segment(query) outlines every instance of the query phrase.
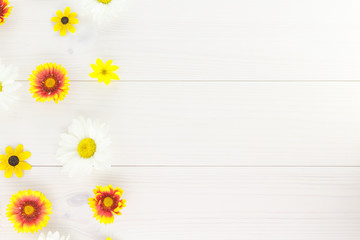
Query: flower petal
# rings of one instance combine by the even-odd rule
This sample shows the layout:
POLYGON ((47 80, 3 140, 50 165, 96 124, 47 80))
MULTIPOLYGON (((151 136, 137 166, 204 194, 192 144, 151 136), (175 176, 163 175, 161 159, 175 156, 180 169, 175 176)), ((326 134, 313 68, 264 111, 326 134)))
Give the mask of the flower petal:
POLYGON ((113 65, 109 67, 109 71, 111 71, 112 72, 117 70, 118 68, 119 70, 119 67, 115 65, 113 65))
POLYGON ((103 68, 104 66, 104 64, 102 60, 98 58, 96 61, 96 63, 98 66, 99 67, 103 68))
POLYGON ((78 24, 79 22, 79 20, 77 18, 73 17, 74 18, 70 18, 69 21, 70 24, 78 24))
POLYGON ((19 165, 15 166, 15 173, 17 177, 21 178, 23 175, 23 171, 19 165))
POLYGON ((61 18, 57 17, 53 17, 52 16, 51 21, 56 22, 60 22, 61 20, 61 18))
POLYGON ((60 34, 61 36, 65 36, 67 31, 67 28, 63 25, 62 25, 60 30, 60 34))
POLYGON ((110 67, 113 62, 113 60, 108 60, 105 64, 106 69, 108 67, 110 67))
POLYGON ((56 15, 60 18, 62 18, 64 16, 62 12, 63 11, 58 10, 56 13, 56 15))
POLYGON ((25 162, 19 162, 18 166, 25 170, 29 170, 33 168, 32 167, 29 163, 25 162))
POLYGON ((28 151, 26 151, 18 155, 20 161, 25 161, 27 159, 31 156, 31 153, 28 151))
POLYGON ((10 178, 12 176, 14 169, 14 167, 13 167, 9 165, 8 165, 5 170, 5 176, 6 178, 10 178))
POLYGON ((66 7, 64 13, 65 16, 69 17, 70 13, 70 7, 66 7))
POLYGON ((88 75, 92 78, 98 78, 98 73, 94 72, 93 72, 88 75))
POLYGON ((19 144, 16 148, 14 152, 16 156, 17 155, 18 157, 19 154, 23 152, 23 145, 21 144, 19 144))
POLYGON ((1 164, 0 162, 0 170, 5 170, 8 165, 6 163, 2 162, 1 164))
POLYGON ((78 15, 77 14, 76 12, 72 12, 71 14, 70 12, 69 18, 74 18, 78 15))
POLYGON ((120 80, 120 79, 118 75, 114 73, 111 73, 110 76, 111 79, 116 80, 120 80))
POLYGON ((12 156, 14 153, 13 148, 11 146, 7 146, 9 147, 6 147, 5 151, 8 156, 12 156))
POLYGON ((63 24, 59 22, 54 25, 54 30, 55 32, 60 30, 62 25, 63 25, 63 24))
POLYGON ((76 29, 74 28, 72 24, 68 23, 69 24, 66 24, 67 29, 72 33, 75 33, 76 29))

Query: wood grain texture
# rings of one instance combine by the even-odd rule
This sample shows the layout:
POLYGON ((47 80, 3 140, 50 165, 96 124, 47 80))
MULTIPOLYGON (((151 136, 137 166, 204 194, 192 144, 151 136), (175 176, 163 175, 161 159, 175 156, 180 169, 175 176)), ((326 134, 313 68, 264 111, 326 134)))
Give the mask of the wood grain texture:
POLYGON ((56 62, 65 66, 74 80, 87 80, 91 71, 90 65, 97 58, 114 59, 116 64, 120 66, 119 75, 124 80, 305 80, 358 80, 360 76, 360 44, 360 34, 358 28, 360 2, 355 0, 336 1, 316 0, 257 0, 253 1, 237 0, 218 1, 190 0, 177 1, 157 0, 152 1, 140 0, 129 0, 125 6, 126 10, 113 24, 97 27, 85 17, 80 16, 76 34, 62 38, 52 30, 53 25, 50 20, 57 10, 69 6, 81 15, 82 10, 77 1, 13 0, 14 11, 5 25, 1 26, 0 55, 6 63, 17 65, 21 70, 20 79, 25 80, 36 66, 45 62, 56 62))
POLYGON ((360 122, 359 101, 360 83, 271 83, 213 82, 179 83, 151 82, 116 82, 108 86, 95 82, 71 82, 71 87, 68 97, 58 105, 51 103, 43 104, 35 102, 28 90, 28 82, 23 82, 23 87, 19 90, 20 100, 14 104, 12 110, 2 115, 0 146, 2 150, 8 145, 15 146, 20 143, 33 153, 31 163, 37 165, 60 165, 55 156, 60 134, 66 131, 72 119, 81 115, 107 122, 111 127, 113 165, 235 165, 260 166, 360 166, 359 149, 360 122))
POLYGON ((70 179, 61 175, 58 168, 36 168, 27 172, 21 180, 14 178, 10 179, 0 178, 1 191, 0 196, 0 230, 2 239, 19 239, 28 240, 36 239, 37 235, 25 234, 17 235, 4 215, 10 196, 20 189, 32 189, 42 191, 53 203, 53 214, 46 230, 59 230, 72 235, 72 239, 81 239, 85 240, 104 239, 109 233, 114 240, 181 239, 221 239, 236 240, 240 239, 255 240, 314 240, 323 239, 336 240, 340 239, 357 240, 360 236, 360 210, 359 205, 360 169, 338 168, 200 168, 127 168, 115 168, 103 174, 96 174, 81 180, 70 179), (98 184, 105 185, 109 184, 118 185, 124 189, 124 197, 127 201, 127 206, 113 225, 105 227, 94 220, 90 209, 87 204, 87 199, 92 193, 92 189, 98 184))

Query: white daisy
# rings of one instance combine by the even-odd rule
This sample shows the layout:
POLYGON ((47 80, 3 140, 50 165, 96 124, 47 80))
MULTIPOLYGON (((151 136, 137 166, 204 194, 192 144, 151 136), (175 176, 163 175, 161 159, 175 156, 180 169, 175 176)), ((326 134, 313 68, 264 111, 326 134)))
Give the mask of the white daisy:
POLYGON ((55 233, 49 232, 48 232, 46 236, 44 233, 41 233, 38 239, 39 240, 69 240, 70 238, 69 234, 67 237, 63 236, 60 235, 59 232, 53 232, 55 233))
POLYGON ((123 11, 123 4, 125 0, 83 0, 82 2, 82 6, 84 11, 84 15, 87 15, 92 17, 95 22, 99 24, 111 22, 110 21, 119 15, 119 13, 123 11))
POLYGON ((6 66, 0 63, 0 110, 8 110, 9 108, 8 104, 12 102, 18 98, 14 95, 15 91, 22 85, 14 81, 17 79, 17 70, 15 67, 11 66, 6 66))
POLYGON ((109 147, 111 142, 109 136, 109 126, 94 120, 81 118, 74 119, 68 129, 68 133, 62 134, 57 155, 58 159, 63 165, 63 171, 68 173, 69 176, 85 176, 90 174, 94 168, 100 170, 110 167, 109 158, 110 160, 109 147))

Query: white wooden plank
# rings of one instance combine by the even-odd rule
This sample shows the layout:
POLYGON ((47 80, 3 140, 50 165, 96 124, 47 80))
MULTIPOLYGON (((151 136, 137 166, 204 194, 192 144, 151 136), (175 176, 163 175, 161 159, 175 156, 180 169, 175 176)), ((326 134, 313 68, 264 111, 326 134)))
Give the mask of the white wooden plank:
POLYGON ((360 32, 355 30, 359 27, 360 17, 358 13, 360 2, 355 0, 330 1, 324 0, 257 0, 253 1, 237 0, 218 1, 192 0, 175 1, 159 0, 150 1, 142 0, 131 0, 126 5, 127 10, 114 23, 100 27, 96 27, 84 17, 80 17, 80 22, 77 34, 62 38, 52 30, 50 19, 58 9, 63 9, 68 5, 80 14, 82 10, 76 1, 12 0, 14 7, 13 13, 5 25, 1 26, 0 55, 8 63, 18 65, 21 70, 19 79, 27 79, 32 70, 41 63, 52 61, 62 64, 67 68, 72 79, 83 80, 89 79, 90 65, 98 56, 105 59, 112 58, 121 68, 118 74, 125 80, 269 80, 300 80, 359 79, 360 73, 360 44, 360 32))
POLYGON ((161 82, 148 83, 144 82, 118 82, 108 86, 94 82, 71 82, 71 88, 68 97, 58 105, 51 103, 46 104, 36 103, 28 91, 28 83, 24 82, 20 92, 21 100, 14 104, 12 110, 1 115, 0 134, 0 146, 2 150, 8 145, 15 145, 21 143, 34 154, 30 161, 36 165, 58 165, 55 155, 60 134, 66 130, 72 119, 81 115, 98 119, 107 122, 111 127, 113 164, 131 165, 238 165, 259 166, 263 165, 280 166, 351 166, 360 164, 359 136, 360 132, 360 113, 359 109, 360 97, 360 83, 293 83, 286 82, 274 83, 214 82, 210 83, 200 82, 175 82, 171 83, 161 82))
POLYGON ((60 175, 59 168, 35 168, 27 173, 21 180, 0 178, 1 189, 0 194, 1 211, 0 228, 2 239, 37 239, 32 235, 17 235, 4 215, 6 206, 11 195, 21 189, 32 189, 42 191, 52 202, 54 212, 46 230, 57 230, 72 234, 72 239, 103 239, 110 233, 114 240, 163 239, 217 239, 278 240, 316 240, 320 239, 337 240, 357 240, 360 236, 360 209, 359 204, 360 170, 345 168, 190 168, 114 168, 108 172, 78 181, 60 175), (110 183, 122 187, 125 191, 123 196, 127 201, 127 206, 112 226, 104 227, 92 219, 92 214, 86 200, 92 193, 92 188, 98 184, 106 185, 110 183))

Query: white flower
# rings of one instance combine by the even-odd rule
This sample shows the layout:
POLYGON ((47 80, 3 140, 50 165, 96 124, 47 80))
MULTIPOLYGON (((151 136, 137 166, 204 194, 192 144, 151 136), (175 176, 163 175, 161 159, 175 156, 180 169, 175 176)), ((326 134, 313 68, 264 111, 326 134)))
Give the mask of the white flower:
POLYGON ((70 238, 70 236, 64 237, 66 236, 60 236, 59 232, 51 233, 53 232, 48 232, 46 236, 45 235, 44 233, 41 233, 38 239, 39 240, 69 240, 70 238))
POLYGON ((14 95, 15 91, 22 85, 14 81, 17 79, 17 69, 12 66, 4 66, 0 61, 0 110, 8 110, 9 108, 8 104, 16 100, 18 98, 14 95))
POLYGON ((82 6, 84 11, 84 15, 88 15, 92 17, 95 22, 99 24, 110 22, 113 19, 119 15, 119 13, 123 11, 123 6, 124 0, 83 0, 82 2, 82 6))
POLYGON ((109 158, 110 160, 109 146, 111 142, 108 136, 109 132, 109 126, 94 120, 81 118, 74 119, 68 129, 68 133, 62 134, 57 155, 58 159, 63 165, 63 171, 68 173, 69 177, 78 176, 85 176, 90 174, 94 168, 100 170, 110 167, 109 158))

